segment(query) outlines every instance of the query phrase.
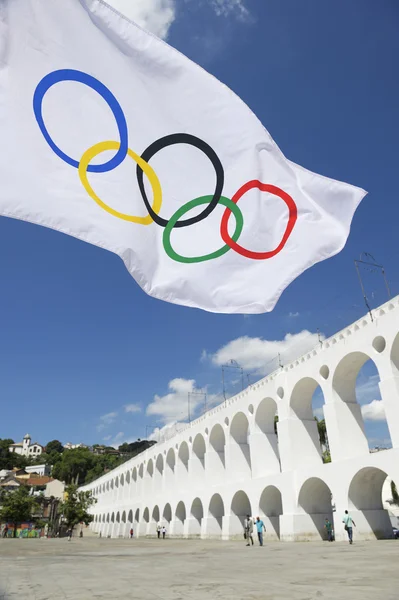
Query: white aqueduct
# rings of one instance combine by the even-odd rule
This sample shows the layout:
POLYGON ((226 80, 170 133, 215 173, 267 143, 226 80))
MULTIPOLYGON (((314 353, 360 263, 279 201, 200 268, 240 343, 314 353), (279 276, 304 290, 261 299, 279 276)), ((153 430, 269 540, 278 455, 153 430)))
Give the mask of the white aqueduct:
POLYGON ((387 477, 399 483, 399 296, 366 316, 320 344, 310 352, 271 374, 196 420, 168 440, 158 444, 83 488, 92 492, 98 501, 93 507, 94 520, 91 528, 104 536, 127 536, 132 526, 135 536, 155 535, 156 523, 164 523, 170 536, 227 539, 241 534, 244 515, 262 516, 267 529, 266 538, 288 541, 324 538, 323 524, 326 517, 333 519, 337 540, 345 538, 341 517, 348 508, 357 524, 356 535, 358 539, 392 537, 392 524, 382 502, 382 487, 387 477), (393 449, 374 453, 369 452, 361 410, 356 397, 356 380, 361 367, 371 358, 380 376, 380 389, 393 449), (312 412, 312 395, 319 384, 326 400, 324 410, 332 462, 323 465, 317 427, 312 412), (279 418, 277 436, 273 425, 276 413, 279 418))

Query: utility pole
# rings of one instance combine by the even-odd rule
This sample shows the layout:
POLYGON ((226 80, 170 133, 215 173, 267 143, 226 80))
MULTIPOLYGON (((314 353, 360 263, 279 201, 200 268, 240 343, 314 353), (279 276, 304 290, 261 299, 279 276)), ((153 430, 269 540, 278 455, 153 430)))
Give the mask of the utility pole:
POLYGON ((362 293, 365 304, 368 311, 370 315, 371 321, 373 321, 373 317, 371 309, 365 289, 359 266, 360 265, 364 265, 368 271, 373 272, 376 270, 380 270, 381 274, 382 274, 387 292, 388 298, 389 299, 391 298, 391 294, 384 266, 377 263, 372 255, 366 252, 360 254, 360 260, 354 260, 355 267, 357 272, 362 293), (364 256, 368 260, 362 260, 364 256))
POLYGON ((244 371, 243 369, 235 360, 231 359, 228 364, 226 364, 222 365, 222 375, 223 395, 225 400, 226 400, 225 379, 225 375, 224 370, 228 368, 236 369, 240 370, 241 374, 241 378, 242 392, 244 389, 244 371))
POLYGON ((199 392, 188 392, 188 420, 190 424, 191 422, 191 415, 190 402, 191 396, 203 396, 204 398, 204 412, 206 412, 207 408, 207 392, 203 391, 205 392, 197 391, 199 392))

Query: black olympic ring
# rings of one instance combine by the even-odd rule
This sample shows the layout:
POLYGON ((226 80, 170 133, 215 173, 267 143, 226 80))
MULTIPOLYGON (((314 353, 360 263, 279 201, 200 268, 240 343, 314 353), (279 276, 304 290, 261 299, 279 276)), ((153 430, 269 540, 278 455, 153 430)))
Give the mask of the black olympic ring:
MULTIPOLYGON (((212 200, 201 213, 194 217, 176 222, 175 227, 184 227, 192 225, 201 221, 211 214, 218 204, 221 197, 224 185, 224 170, 221 162, 215 151, 204 141, 197 137, 190 134, 182 133, 168 135, 159 139, 150 145, 143 153, 140 157, 147 163, 155 154, 164 148, 176 144, 189 144, 201 150, 209 159, 213 164, 216 174, 216 185, 214 194, 212 200)), ((137 178, 140 191, 146 207, 154 222, 163 227, 167 226, 169 221, 159 216, 153 209, 147 197, 144 186, 144 175, 143 171, 139 165, 137 165, 137 178)))

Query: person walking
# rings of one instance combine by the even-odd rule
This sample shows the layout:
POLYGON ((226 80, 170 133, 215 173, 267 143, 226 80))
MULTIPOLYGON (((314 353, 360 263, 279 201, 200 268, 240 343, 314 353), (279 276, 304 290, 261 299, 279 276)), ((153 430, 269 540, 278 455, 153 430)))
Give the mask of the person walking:
POLYGON ((161 531, 161 527, 159 523, 157 526, 157 535, 158 539, 160 539, 161 531))
POLYGON ((164 525, 162 528, 162 538, 165 539, 166 533, 166 529, 164 525))
POLYGON ((252 546, 254 545, 253 538, 253 521, 249 514, 247 516, 244 522, 244 529, 245 539, 247 540, 247 544, 245 545, 250 546, 251 544, 249 543, 251 540, 252 546))
POLYGON ((325 521, 325 526, 324 526, 327 532, 327 537, 329 542, 332 542, 333 540, 333 533, 332 524, 328 518, 326 518, 325 521))
POLYGON ((260 546, 263 546, 263 532, 266 532, 266 529, 263 521, 259 519, 261 518, 258 516, 256 520, 257 533, 260 546))
POLYGON ((343 518, 344 527, 347 532, 349 541, 349 544, 353 544, 353 527, 357 527, 351 516, 349 514, 347 509, 343 518))
POLYGON ((130 537, 130 539, 133 539, 133 535, 134 533, 133 528, 131 528, 129 533, 130 537))
POLYGON ((67 531, 68 542, 69 541, 71 541, 72 535, 72 528, 69 528, 67 531))

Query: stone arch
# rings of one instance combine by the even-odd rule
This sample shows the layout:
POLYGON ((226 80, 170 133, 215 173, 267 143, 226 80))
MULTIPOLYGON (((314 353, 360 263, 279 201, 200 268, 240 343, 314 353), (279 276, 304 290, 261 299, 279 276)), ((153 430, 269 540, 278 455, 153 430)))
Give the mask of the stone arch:
POLYGON ((119 478, 117 475, 115 478, 115 483, 114 481, 115 488, 118 488, 119 486, 119 478))
POLYGON ((255 462, 252 466, 255 476, 261 476, 266 475, 280 471, 280 462, 278 444, 278 439, 276 429, 277 404, 272 398, 268 397, 263 399, 258 406, 255 415, 255 429, 251 437, 251 447, 254 451, 255 462))
POLYGON ((144 510, 143 514, 143 518, 144 522, 148 524, 150 519, 149 512, 149 510, 147 506, 144 510))
POLYGON ((120 486, 123 487, 124 485, 125 477, 124 479, 124 474, 121 474, 120 479, 120 486))
POLYGON ((175 512, 174 530, 173 531, 174 535, 182 536, 184 532, 184 523, 186 519, 186 508, 184 502, 180 501, 177 505, 175 512))
POLYGON ((211 430, 209 439, 210 447, 211 452, 210 452, 208 457, 211 462, 209 472, 214 472, 216 477, 219 477, 220 473, 224 470, 225 466, 225 451, 226 439, 225 434, 223 428, 220 424, 215 424, 211 430))
POLYGON ((328 518, 332 524, 333 520, 332 501, 332 494, 328 485, 321 478, 313 477, 304 482, 300 490, 298 497, 298 511, 307 517, 304 522, 303 530, 309 532, 305 539, 326 539, 327 535, 325 528, 325 519, 328 518))
POLYGON ((130 508, 128 515, 128 523, 133 523, 133 512, 130 508))
POLYGON ((126 473, 126 485, 129 485, 131 480, 130 472, 129 469, 126 473))
POLYGON ((222 533, 223 523, 223 519, 225 515, 225 511, 224 504, 223 500, 220 494, 216 493, 212 497, 210 501, 209 508, 209 514, 207 526, 207 534, 211 536, 220 536, 222 533))
POLYGON ((114 523, 115 521, 115 515, 114 511, 111 515, 111 522, 114 523))
MULTIPOLYGON (((379 366, 379 360, 375 360, 368 354, 362 351, 354 351, 344 356, 338 364, 334 372, 332 381, 334 397, 340 404, 340 446, 343 457, 348 458, 367 454, 369 449, 362 409, 367 419, 367 408, 361 407, 358 401, 358 387, 361 380, 361 376, 366 374, 366 389, 370 381, 374 380, 374 387, 378 385, 380 379, 379 366), (374 375, 370 376, 370 370, 375 371, 374 375)), ((390 434, 386 420, 383 413, 380 422, 380 427, 386 427, 385 437, 390 438, 390 434)), ((369 402, 376 398, 370 397, 369 402)))
POLYGON ((114 481, 112 478, 110 484, 110 489, 113 490, 114 488, 114 481))
POLYGON ((270 529, 279 540, 280 538, 280 516, 283 514, 282 499, 281 491, 276 487, 272 485, 268 485, 262 492, 259 503, 259 511, 265 521, 266 531, 267 536, 270 529))
POLYGON ((170 470, 170 471, 174 472, 176 462, 176 458, 174 449, 172 448, 171 447, 168 451, 166 459, 166 463, 170 470))
POLYGON ((139 523, 140 519, 140 510, 138 507, 135 512, 135 519, 134 517, 135 522, 139 523))
POLYGON ((147 471, 148 475, 152 478, 153 477, 154 469, 154 464, 152 459, 149 459, 147 465, 147 471))
POLYGON ((132 473, 132 478, 135 483, 137 482, 137 469, 138 468, 134 467, 132 473))
POLYGON ((160 521, 160 511, 158 506, 157 505, 153 508, 152 515, 152 519, 157 525, 160 521))
POLYGON ((185 468, 187 471, 188 469, 189 453, 188 443, 184 441, 180 445, 178 453, 178 457, 180 462, 185 468))
POLYGON ((110 515, 108 512, 106 520, 108 524, 110 521, 110 515))
POLYGON ((192 451, 193 456, 197 458, 203 469, 205 466, 205 457, 206 449, 205 440, 202 434, 198 433, 195 437, 193 442, 192 451))
POLYGON ((392 525, 390 520, 388 511, 383 508, 382 493, 383 484, 387 478, 387 473, 381 469, 374 467, 365 467, 358 471, 353 478, 349 486, 348 497, 349 511, 356 524, 356 533, 366 537, 373 537, 379 539, 389 538, 392 537, 392 525))
POLYGON ((297 382, 292 391, 290 399, 290 406, 294 420, 292 426, 295 430, 291 432, 293 453, 299 457, 301 462, 306 464, 315 465, 322 462, 322 450, 317 423, 314 417, 312 404, 314 395, 318 387, 322 392, 319 381, 311 377, 304 377, 297 382))
POLYGON ((164 508, 162 515, 163 518, 169 525, 172 520, 172 514, 171 505, 168 503, 167 503, 164 508))
POLYGON ((102 517, 102 522, 105 523, 106 517, 105 512, 102 517))
POLYGON ((162 476, 164 469, 164 460, 162 454, 159 454, 156 461, 156 471, 162 476))
POLYGON ((123 511, 122 514, 122 518, 121 516, 122 523, 126 523, 126 511, 123 511))
POLYGON ((234 468, 235 473, 241 477, 248 477, 251 473, 251 458, 249 442, 249 422, 246 416, 243 412, 238 412, 232 419, 230 427, 230 436, 233 443, 230 446, 230 452, 231 464, 234 468))
POLYGON ((252 512, 251 505, 249 499, 247 495, 244 491, 240 490, 234 496, 231 503, 230 533, 230 535, 242 535, 244 527, 244 523, 246 518, 248 514, 252 517, 252 512))
POLYGON ((199 536, 201 533, 201 527, 202 521, 204 514, 202 501, 197 496, 192 503, 190 512, 189 533, 190 535, 194 535, 199 536))

